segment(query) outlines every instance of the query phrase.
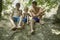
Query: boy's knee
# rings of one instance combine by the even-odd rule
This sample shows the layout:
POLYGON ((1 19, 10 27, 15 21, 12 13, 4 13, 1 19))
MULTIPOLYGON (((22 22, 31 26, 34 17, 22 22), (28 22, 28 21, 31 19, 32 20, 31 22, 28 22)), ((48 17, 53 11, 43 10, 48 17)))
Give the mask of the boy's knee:
POLYGON ((33 17, 28 18, 30 19, 30 22, 35 22, 35 19, 34 21, 33 17))
POLYGON ((33 17, 29 17, 30 20, 33 20, 33 17))

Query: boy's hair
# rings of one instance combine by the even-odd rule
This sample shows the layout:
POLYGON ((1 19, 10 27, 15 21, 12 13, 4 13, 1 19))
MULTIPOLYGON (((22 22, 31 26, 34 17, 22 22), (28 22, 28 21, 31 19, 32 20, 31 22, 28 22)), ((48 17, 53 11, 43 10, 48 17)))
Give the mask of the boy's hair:
POLYGON ((37 2, 36 1, 32 1, 32 5, 33 4, 37 5, 37 2))
POLYGON ((20 3, 16 3, 16 6, 20 6, 20 3))
POLYGON ((24 10, 28 10, 28 7, 24 7, 24 10))

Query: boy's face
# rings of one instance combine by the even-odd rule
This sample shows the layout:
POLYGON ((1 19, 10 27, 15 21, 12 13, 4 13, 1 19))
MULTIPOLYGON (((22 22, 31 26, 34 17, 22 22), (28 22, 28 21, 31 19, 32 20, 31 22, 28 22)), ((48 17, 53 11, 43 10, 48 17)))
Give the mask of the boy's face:
POLYGON ((36 7, 38 5, 32 4, 32 7, 36 7))
POLYGON ((20 7, 20 5, 17 4, 16 7, 18 10, 20 7))

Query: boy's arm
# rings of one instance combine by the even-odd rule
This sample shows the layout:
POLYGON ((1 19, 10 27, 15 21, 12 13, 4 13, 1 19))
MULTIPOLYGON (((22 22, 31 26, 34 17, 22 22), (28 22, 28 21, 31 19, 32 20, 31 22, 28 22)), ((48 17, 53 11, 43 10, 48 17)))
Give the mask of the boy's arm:
POLYGON ((29 22, 29 16, 27 16, 27 25, 29 22))
POLYGON ((32 10, 30 10, 30 16, 34 17, 35 16, 36 16, 32 10))
POLYGON ((12 18, 14 14, 14 12, 13 10, 10 14, 10 18, 12 18))
POLYGON ((38 16, 39 16, 47 10, 43 10, 41 7, 37 15, 38 16))
POLYGON ((25 17, 25 13, 23 13, 22 15, 23 19, 25 17))
POLYGON ((20 19, 18 25, 19 26, 21 26, 22 21, 23 17, 22 10, 20 10, 20 19))
POLYGON ((23 15, 22 14, 22 10, 19 11, 19 16, 23 15))
POLYGON ((10 13, 10 18, 9 19, 11 23, 15 26, 15 24, 12 18, 14 14, 13 10, 11 14, 10 13))
POLYGON ((13 14, 10 14, 10 18, 12 18, 13 14))
POLYGON ((21 16, 22 14, 22 9, 21 11, 21 16))
POLYGON ((28 12, 27 17, 27 24, 29 24, 29 16, 30 16, 28 12))

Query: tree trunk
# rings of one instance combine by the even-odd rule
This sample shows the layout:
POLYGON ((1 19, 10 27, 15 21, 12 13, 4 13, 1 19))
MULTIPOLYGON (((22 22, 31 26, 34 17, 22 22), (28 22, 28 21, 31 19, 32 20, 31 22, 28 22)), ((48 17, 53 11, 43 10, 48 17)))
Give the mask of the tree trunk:
POLYGON ((2 7, 2 0, 0 0, 0 17, 1 19, 1 15, 2 7))

